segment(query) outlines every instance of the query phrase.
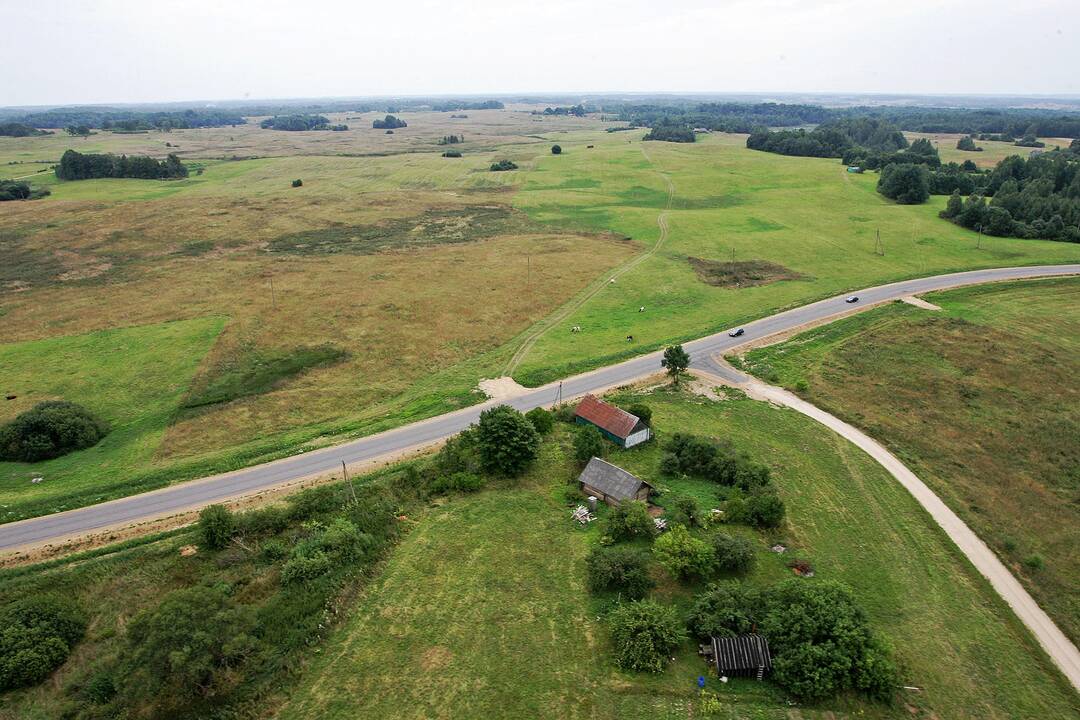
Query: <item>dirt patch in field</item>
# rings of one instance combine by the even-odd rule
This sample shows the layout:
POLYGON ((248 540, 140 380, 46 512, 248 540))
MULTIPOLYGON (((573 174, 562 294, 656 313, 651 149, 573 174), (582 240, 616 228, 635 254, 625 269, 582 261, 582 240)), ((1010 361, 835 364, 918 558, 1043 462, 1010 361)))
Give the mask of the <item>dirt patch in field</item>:
POLYGON ((734 288, 759 286, 785 280, 794 280, 807 279, 807 276, 775 263, 760 260, 750 261, 724 262, 690 256, 688 260, 701 281, 712 286, 734 288))
POLYGON ((383 251, 435 245, 470 242, 503 234, 520 233, 527 230, 528 219, 505 205, 473 205, 454 208, 436 208, 415 216, 396 218, 369 225, 335 225, 322 229, 299 232, 280 236, 270 241, 265 249, 269 252, 307 255, 348 254, 372 254, 383 251))
POLYGON ((442 646, 434 646, 424 652, 421 662, 422 669, 429 672, 441 669, 447 666, 451 661, 453 656, 450 650, 442 646))

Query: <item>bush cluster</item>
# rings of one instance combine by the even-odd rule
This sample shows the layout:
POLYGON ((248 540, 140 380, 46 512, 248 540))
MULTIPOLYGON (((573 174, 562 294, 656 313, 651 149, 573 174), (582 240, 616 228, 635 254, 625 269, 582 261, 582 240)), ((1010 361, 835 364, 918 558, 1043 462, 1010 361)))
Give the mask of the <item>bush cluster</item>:
POLYGON ((494 172, 515 170, 519 168, 514 162, 507 159, 503 159, 494 163, 490 166, 490 170, 494 172))
POLYGON ((36 595, 17 601, 0 611, 0 691, 36 684, 43 680, 65 661, 72 647, 82 638, 86 628, 86 621, 81 611, 73 602, 51 595, 36 595))
POLYGON ((611 612, 607 618, 618 666, 626 670, 637 671, 660 672, 665 668, 672 653, 685 638, 684 627, 674 609, 646 600, 624 603, 611 612))
POLYGON ((48 401, 40 403, 30 410, 20 414, 14 420, 0 427, 0 459, 23 462, 35 462, 53 458, 97 444, 108 432, 108 424, 80 405, 65 401, 48 401))
POLYGON ((69 149, 62 154, 60 163, 55 168, 56 177, 62 180, 78 180, 100 178, 171 179, 188 177, 188 170, 175 154, 169 154, 163 162, 147 156, 133 156, 106 154, 84 154, 69 149))
POLYGON ((586 572, 588 587, 593 593, 616 592, 631 600, 641 599, 653 588, 654 584, 648 573, 649 556, 647 551, 623 546, 614 547, 598 547, 592 550, 586 560, 586 572))
POLYGON ((646 504, 640 501, 624 501, 609 510, 603 521, 603 528, 604 534, 615 542, 643 538, 652 538, 657 531, 653 519, 649 514, 646 504))
POLYGON ((581 465, 585 465, 594 457, 604 457, 606 448, 605 441, 599 430, 594 425, 581 425, 575 430, 573 444, 575 460, 581 465))

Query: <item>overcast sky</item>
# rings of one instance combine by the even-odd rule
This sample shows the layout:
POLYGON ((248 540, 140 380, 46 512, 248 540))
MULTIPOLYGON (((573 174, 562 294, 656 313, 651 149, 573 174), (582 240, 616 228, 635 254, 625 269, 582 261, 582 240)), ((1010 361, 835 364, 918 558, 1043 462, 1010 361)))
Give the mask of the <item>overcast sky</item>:
POLYGON ((1080 94, 1080 0, 463 0, 84 0, 0 0, 6 71, 0 85, 0 105, 382 95, 624 91, 966 93, 1001 94, 1080 94))

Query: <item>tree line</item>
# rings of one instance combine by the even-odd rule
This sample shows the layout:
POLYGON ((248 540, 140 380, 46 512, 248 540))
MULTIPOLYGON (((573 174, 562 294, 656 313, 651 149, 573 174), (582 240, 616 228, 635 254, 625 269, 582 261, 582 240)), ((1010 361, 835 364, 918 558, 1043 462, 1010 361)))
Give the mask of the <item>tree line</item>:
MULTIPOLYGON (((50 191, 46 188, 34 188, 28 183, 20 181, 10 180, 0 180, 0 202, 17 200, 36 199, 49 195, 50 191)), ((2 436, 2 430, 0 430, 0 436, 2 436)))
POLYGON ((270 129, 286 131, 304 131, 330 129, 330 122, 328 118, 322 115, 302 114, 295 114, 291 115, 283 115, 267 118, 260 122, 260 127, 264 129, 270 129))
POLYGON ((83 125, 95 129, 117 129, 130 131, 160 129, 164 130, 243 125, 247 121, 237 113, 210 109, 175 111, 145 112, 115 109, 85 108, 61 108, 51 110, 28 113, 16 119, 16 122, 38 128, 58 128, 83 125))
POLYGON ((377 119, 373 121, 372 126, 375 129, 395 129, 407 127, 407 122, 391 114, 387 114, 384 119, 377 119))
POLYGON ((5 123, 0 123, 0 136, 13 137, 20 137, 37 136, 53 134, 49 131, 41 130, 31 125, 20 122, 7 122, 5 123))
POLYGON ((652 128, 643 138, 643 140, 650 141, 662 141, 684 143, 692 143, 696 141, 696 136, 693 130, 689 127, 685 125, 669 124, 662 124, 652 128))
POLYGON ((97 178, 169 179, 187 177, 188 170, 175 154, 169 154, 165 160, 160 161, 148 156, 134 156, 107 154, 84 154, 69 149, 62 155, 60 163, 55 167, 55 175, 62 180, 79 180, 97 178))
POLYGON ((431 110, 439 112, 451 112, 469 110, 504 109, 505 105, 500 101, 495 100, 475 101, 469 101, 451 100, 449 101, 436 102, 431 105, 431 110))

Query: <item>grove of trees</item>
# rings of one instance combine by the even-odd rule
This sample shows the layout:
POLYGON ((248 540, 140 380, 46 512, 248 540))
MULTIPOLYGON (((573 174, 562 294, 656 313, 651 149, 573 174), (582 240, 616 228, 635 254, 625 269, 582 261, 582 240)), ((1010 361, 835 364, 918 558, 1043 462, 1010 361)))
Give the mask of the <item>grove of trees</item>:
POLYGON ((643 140, 652 141, 662 141, 684 143, 691 143, 696 142, 696 135, 690 127, 685 125, 669 124, 664 124, 653 127, 643 138, 643 140))
POLYGON ((889 164, 882 169, 877 187, 878 192, 885 196, 890 198, 901 204, 919 204, 925 202, 929 196, 929 174, 926 168, 920 164, 904 163, 900 164, 889 164))
POLYGON ((50 191, 46 188, 34 188, 28 183, 20 181, 6 180, 0 180, 0 202, 15 200, 35 199, 49 195, 50 191))
POLYGON ((395 129, 407 127, 407 123, 403 120, 391 114, 387 114, 384 119, 377 119, 373 121, 372 127, 375 129, 395 129))
POLYGON ((24 462, 35 462, 53 458, 97 444, 109 431, 108 424, 81 405, 65 401, 45 401, 18 415, 14 419, 0 427, 0 460, 24 462))
MULTIPOLYGON (((270 129, 286 131, 305 131, 331 129, 329 118, 322 115, 298 114, 275 116, 267 118, 260 122, 260 127, 264 129, 270 129)), ((347 126, 339 126, 343 129, 347 129, 347 126)))
POLYGON ((175 154, 169 154, 165 160, 159 161, 147 156, 133 156, 106 154, 84 154, 69 149, 61 156, 61 160, 55 169, 56 176, 63 180, 79 180, 97 178, 169 179, 187 177, 188 170, 175 154))

